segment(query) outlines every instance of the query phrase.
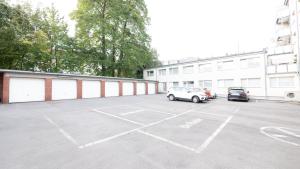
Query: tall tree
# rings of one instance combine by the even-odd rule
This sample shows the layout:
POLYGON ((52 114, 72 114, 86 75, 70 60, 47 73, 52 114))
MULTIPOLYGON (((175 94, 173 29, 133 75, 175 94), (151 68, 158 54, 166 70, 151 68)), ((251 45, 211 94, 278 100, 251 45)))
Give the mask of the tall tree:
POLYGON ((150 46, 150 38, 146 31, 146 27, 149 21, 147 9, 144 0, 78 0, 78 9, 72 13, 72 17, 77 23, 77 28, 76 35, 81 43, 81 46, 87 49, 88 63, 88 69, 97 74, 115 76, 137 77, 141 73, 140 70, 153 63, 153 57, 150 46))

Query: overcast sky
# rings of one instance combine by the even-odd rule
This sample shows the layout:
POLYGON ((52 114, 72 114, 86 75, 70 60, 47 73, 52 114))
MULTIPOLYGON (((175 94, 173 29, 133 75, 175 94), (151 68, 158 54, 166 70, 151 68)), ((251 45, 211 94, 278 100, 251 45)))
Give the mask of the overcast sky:
MULTIPOLYGON (((164 60, 179 59, 189 57, 207 57, 218 56, 232 53, 261 50, 269 45, 274 37, 275 29, 276 12, 284 0, 210 0, 206 1, 202 0, 145 0, 147 4, 151 21, 148 31, 152 38, 152 46, 158 50, 160 60, 164 60)), ((74 34, 74 25, 76 24, 69 19, 69 13, 76 8, 77 0, 30 0, 34 6, 48 6, 54 3, 56 7, 66 19, 70 26, 70 34, 74 34)), ((11 0, 15 2, 21 0, 11 0)))

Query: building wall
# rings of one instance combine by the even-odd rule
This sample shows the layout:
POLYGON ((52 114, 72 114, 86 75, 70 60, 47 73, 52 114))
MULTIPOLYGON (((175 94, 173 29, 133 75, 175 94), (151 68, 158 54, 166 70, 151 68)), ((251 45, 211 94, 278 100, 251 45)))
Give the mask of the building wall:
POLYGON ((266 75, 266 52, 262 51, 260 52, 248 53, 244 54, 229 56, 214 58, 192 62, 178 64, 168 65, 161 67, 150 69, 144 70, 144 80, 155 80, 159 81, 159 91, 162 92, 166 89, 173 86, 173 82, 178 82, 178 86, 187 86, 184 82, 190 81, 195 84, 191 87, 203 88, 207 86, 201 85, 201 81, 206 81, 208 80, 212 82, 212 86, 208 88, 219 95, 225 95, 228 87, 237 87, 242 86, 247 88, 252 96, 278 96, 282 97, 284 92, 287 90, 295 90, 299 89, 299 78, 295 74, 291 75, 294 77, 294 86, 289 88, 277 88, 271 87, 268 82, 270 77, 266 75), (226 63, 226 61, 233 61, 230 65, 228 69, 223 70, 218 69, 218 66, 223 65, 220 63, 226 63), (199 66, 206 64, 211 64, 211 71, 206 71, 200 70, 199 66), (194 66, 193 73, 185 74, 183 69, 187 66, 194 66), (175 68, 173 67, 178 67, 179 73, 174 75, 170 72, 170 68, 175 68), (232 84, 228 85, 222 85, 223 81, 224 83, 230 82, 233 80, 232 84), (166 69, 166 75, 160 73, 162 69, 166 69), (153 76, 149 76, 149 71, 153 71, 153 76), (252 82, 260 82, 254 84, 252 82), (251 61, 251 59, 255 59, 251 61), (224 82, 224 80, 228 82, 224 82))

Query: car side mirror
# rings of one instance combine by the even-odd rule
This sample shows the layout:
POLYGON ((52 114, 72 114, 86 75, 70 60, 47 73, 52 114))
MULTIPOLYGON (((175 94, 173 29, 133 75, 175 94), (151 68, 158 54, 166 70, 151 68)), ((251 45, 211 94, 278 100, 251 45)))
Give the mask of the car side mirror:
POLYGON ((191 91, 187 91, 187 93, 191 93, 191 91))
POLYGON ((247 91, 247 94, 249 94, 249 91, 247 91))

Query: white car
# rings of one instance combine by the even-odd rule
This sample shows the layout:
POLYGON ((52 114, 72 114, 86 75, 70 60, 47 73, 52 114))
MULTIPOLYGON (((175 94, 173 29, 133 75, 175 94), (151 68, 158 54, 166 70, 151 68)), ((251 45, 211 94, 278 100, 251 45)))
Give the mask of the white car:
POLYGON ((208 98, 204 91, 200 89, 194 88, 177 87, 173 87, 169 89, 167 93, 167 97, 168 97, 170 101, 181 100, 187 100, 191 101, 195 103, 203 102, 208 100, 208 98))

